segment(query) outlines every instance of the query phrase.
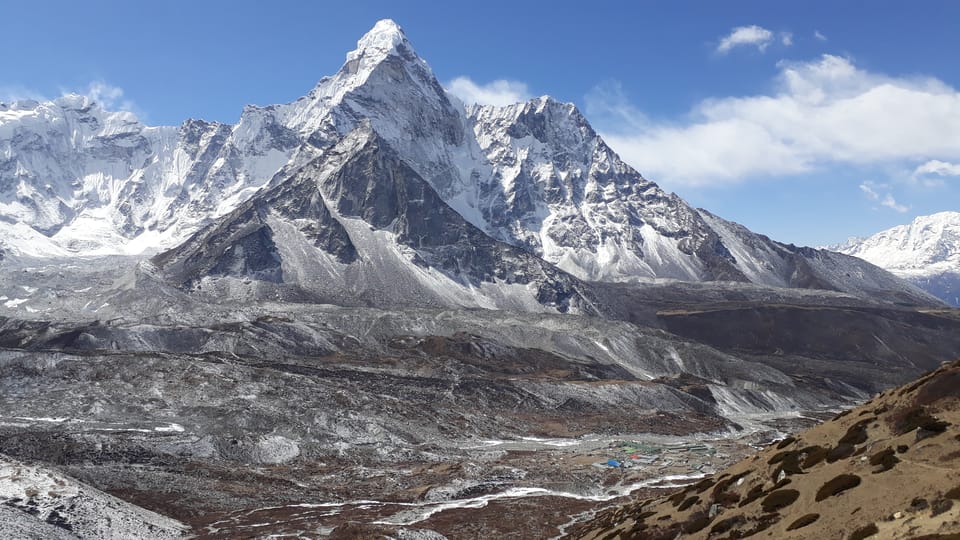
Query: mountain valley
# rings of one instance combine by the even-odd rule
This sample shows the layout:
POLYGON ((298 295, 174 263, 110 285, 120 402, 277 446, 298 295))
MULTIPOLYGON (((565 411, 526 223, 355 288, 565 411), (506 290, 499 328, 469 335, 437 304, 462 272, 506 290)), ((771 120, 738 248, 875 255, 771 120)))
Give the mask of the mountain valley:
POLYGON ((362 37, 339 71, 291 104, 246 108, 234 126, 190 119, 178 127, 150 127, 81 96, 0 105, 0 468, 21 471, 0 478, 0 529, 83 538, 175 537, 500 538, 560 537, 614 505, 700 480, 763 447, 960 357, 960 313, 927 291, 851 254, 780 243, 666 193, 622 161, 574 106, 545 96, 505 107, 467 105, 446 91, 394 21, 383 20, 362 37), (44 476, 80 492, 124 526, 92 529, 77 507, 58 506, 44 476))

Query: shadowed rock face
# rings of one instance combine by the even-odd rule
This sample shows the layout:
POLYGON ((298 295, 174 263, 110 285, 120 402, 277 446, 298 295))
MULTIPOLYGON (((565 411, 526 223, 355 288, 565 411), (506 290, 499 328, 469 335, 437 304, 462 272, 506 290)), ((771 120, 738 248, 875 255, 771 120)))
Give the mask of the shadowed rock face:
MULTIPOLYGON (((186 251, 181 267, 203 268, 202 273, 213 276, 247 276, 260 280, 275 282, 282 282, 282 270, 280 266, 280 257, 271 231, 264 221, 264 209, 255 203, 250 203, 235 211, 228 226, 212 229, 213 242, 186 251)), ((186 285, 194 283, 195 279, 185 275, 176 279, 186 285)), ((160 255, 155 261, 163 264, 168 258, 160 255)))
POLYGON ((255 276, 259 279, 277 282, 282 281, 282 274, 279 257, 269 229, 261 227, 238 239, 229 250, 222 255, 210 269, 210 275, 246 275, 255 276))
POLYGON ((314 179, 308 175, 300 175, 270 191, 262 200, 261 206, 267 211, 273 211, 290 220, 296 220, 300 232, 310 240, 312 240, 313 246, 334 256, 339 263, 348 264, 357 260, 357 251, 345 229, 332 215, 317 187, 314 179))
POLYGON ((438 268, 475 283, 507 278, 503 270, 498 271, 498 259, 502 259, 507 251, 520 252, 493 240, 471 225, 445 203, 436 193, 433 188, 405 163, 380 139, 372 133, 356 135, 372 137, 358 151, 347 157, 345 163, 334 173, 320 181, 320 190, 342 217, 361 219, 375 229, 391 231, 395 236, 396 242, 414 249, 426 265, 438 268))
MULTIPOLYGON (((392 275, 411 274, 409 289, 389 291, 393 301, 377 305, 423 305, 423 301, 444 294, 436 286, 458 289, 509 286, 530 286, 515 293, 528 298, 527 305, 543 306, 563 312, 580 305, 579 281, 521 249, 493 240, 450 208, 431 187, 368 127, 360 127, 323 157, 305 165, 280 184, 254 197, 236 210, 202 230, 177 249, 158 255, 152 260, 175 283, 191 288, 207 279, 232 278, 264 281, 323 296, 334 291, 356 290, 358 295, 340 294, 339 303, 366 303, 360 297, 390 285, 379 280, 392 275), (325 254, 331 257, 322 283, 317 283, 316 261, 325 254), (422 277, 425 271, 440 271, 431 277, 422 277), (440 276, 447 284, 435 282, 440 276)), ((508 306, 507 299, 488 298, 488 304, 508 306)), ((445 305, 461 305, 456 299, 445 305)))
POLYGON ((826 538, 848 533, 850 538, 954 538, 960 522, 960 479, 956 464, 960 457, 960 384, 960 361, 946 365, 907 385, 884 392, 861 406, 845 412, 821 425, 785 439, 734 466, 671 495, 637 502, 604 512, 570 530, 568 538, 673 538, 682 533, 685 538, 743 538, 763 531, 777 538, 826 538))

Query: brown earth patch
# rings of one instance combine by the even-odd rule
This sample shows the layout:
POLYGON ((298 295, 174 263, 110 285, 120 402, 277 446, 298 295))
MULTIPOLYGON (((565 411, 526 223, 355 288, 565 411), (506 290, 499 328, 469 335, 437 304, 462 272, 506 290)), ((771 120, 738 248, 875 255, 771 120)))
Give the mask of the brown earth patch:
POLYGON ((815 499, 818 503, 823 500, 837 495, 845 491, 855 488, 861 484, 861 478, 853 474, 842 474, 826 482, 818 491, 815 499))

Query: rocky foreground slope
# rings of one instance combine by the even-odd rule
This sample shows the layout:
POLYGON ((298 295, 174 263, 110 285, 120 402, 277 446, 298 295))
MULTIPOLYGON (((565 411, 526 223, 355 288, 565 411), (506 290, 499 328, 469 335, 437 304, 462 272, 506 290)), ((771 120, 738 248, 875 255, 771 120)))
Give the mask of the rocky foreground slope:
POLYGON ((116 539, 149 538, 161 540, 187 537, 188 527, 177 521, 133 505, 80 482, 54 469, 35 464, 25 463, 0 454, 0 536, 13 539, 44 539, 67 540, 82 538, 116 539))
POLYGON ((733 539, 753 537, 774 538, 914 539, 941 540, 960 539, 960 361, 947 365, 907 385, 883 392, 868 402, 814 428, 782 440, 718 474, 664 497, 646 500, 602 512, 594 519, 570 529, 568 537, 582 539, 664 539, 687 538, 733 539))

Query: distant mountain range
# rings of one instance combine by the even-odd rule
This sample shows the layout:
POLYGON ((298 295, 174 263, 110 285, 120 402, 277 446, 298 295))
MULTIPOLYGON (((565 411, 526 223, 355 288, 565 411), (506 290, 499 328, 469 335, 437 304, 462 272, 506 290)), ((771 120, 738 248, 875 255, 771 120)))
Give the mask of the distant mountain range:
POLYGON ((910 224, 897 226, 878 233, 868 238, 854 238, 844 244, 832 247, 837 251, 858 257, 886 269, 954 306, 960 306, 960 212, 942 212, 931 215, 918 217, 910 224))
POLYGON ((836 253, 782 244, 702 210, 663 190, 626 164, 604 143, 575 106, 544 97, 505 107, 467 106, 446 92, 396 24, 385 19, 362 38, 335 76, 323 78, 307 96, 285 105, 245 108, 237 125, 190 120, 178 127, 146 127, 129 113, 108 112, 84 96, 69 96, 50 102, 22 101, 0 107, 0 249, 12 256, 61 257, 123 253, 150 255, 173 248, 154 260, 182 285, 211 281, 209 289, 235 290, 235 281, 275 293, 278 286, 340 303, 389 303, 534 309, 578 309, 577 280, 616 282, 664 278, 688 281, 738 281, 778 287, 817 288, 915 303, 932 302, 925 294, 868 263, 836 253))

